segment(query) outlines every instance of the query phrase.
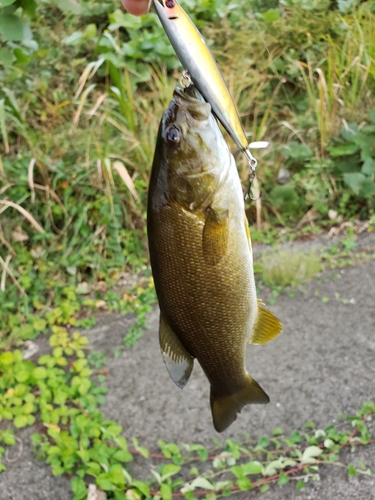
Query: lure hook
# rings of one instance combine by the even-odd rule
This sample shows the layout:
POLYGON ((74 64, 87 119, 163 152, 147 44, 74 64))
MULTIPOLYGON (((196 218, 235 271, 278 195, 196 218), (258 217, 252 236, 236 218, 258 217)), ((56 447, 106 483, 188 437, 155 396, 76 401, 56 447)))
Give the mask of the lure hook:
POLYGON ((260 199, 261 197, 261 192, 255 199, 251 194, 251 190, 252 184, 254 180, 255 176, 255 172, 254 172, 250 174, 249 179, 248 185, 245 194, 245 200, 249 199, 253 201, 256 201, 260 199))
POLYGON ((243 150, 243 152, 246 157, 247 158, 250 169, 249 181, 247 189, 245 193, 245 200, 249 199, 253 201, 256 201, 260 199, 261 195, 260 193, 259 196, 255 198, 251 195, 251 189, 253 181, 255 177, 255 172, 257 165, 257 161, 253 156, 248 148, 247 148, 243 150))

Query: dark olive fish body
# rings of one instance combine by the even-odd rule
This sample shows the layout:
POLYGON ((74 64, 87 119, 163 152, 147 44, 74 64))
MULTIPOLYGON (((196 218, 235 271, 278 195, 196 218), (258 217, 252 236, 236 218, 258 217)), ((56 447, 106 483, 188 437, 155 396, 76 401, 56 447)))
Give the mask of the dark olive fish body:
POLYGON ((245 369, 247 342, 265 343, 280 333, 281 325, 274 316, 258 304, 254 280, 252 253, 241 186, 234 160, 207 103, 203 102, 195 88, 184 91, 176 89, 173 99, 161 122, 152 170, 148 203, 148 234, 151 264, 161 312, 160 325, 160 343, 164 361, 173 381, 181 388, 186 384, 192 371, 194 357, 199 361, 211 385, 211 405, 215 428, 222 432, 232 423, 243 406, 249 403, 267 403, 270 399, 245 369))

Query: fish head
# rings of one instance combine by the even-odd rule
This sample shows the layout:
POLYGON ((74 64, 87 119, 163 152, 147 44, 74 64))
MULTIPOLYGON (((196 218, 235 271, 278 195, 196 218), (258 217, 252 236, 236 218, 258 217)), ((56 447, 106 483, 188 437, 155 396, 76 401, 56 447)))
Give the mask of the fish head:
POLYGON ((173 98, 168 108, 164 114, 162 122, 162 136, 165 147, 165 155, 170 160, 178 160, 179 164, 178 169, 186 172, 197 167, 193 162, 198 157, 206 152, 210 152, 208 146, 212 137, 212 133, 210 120, 211 112, 211 105, 199 99, 200 95, 197 90, 195 93, 180 90, 178 87, 175 91, 173 98))
POLYGON ((223 159, 229 158, 230 153, 216 121, 211 112, 211 105, 205 101, 194 85, 182 90, 177 88, 168 108, 162 118, 159 140, 161 149, 161 153, 168 171, 168 190, 172 198, 182 204, 193 209, 197 207, 202 207, 215 190, 222 174, 223 159))

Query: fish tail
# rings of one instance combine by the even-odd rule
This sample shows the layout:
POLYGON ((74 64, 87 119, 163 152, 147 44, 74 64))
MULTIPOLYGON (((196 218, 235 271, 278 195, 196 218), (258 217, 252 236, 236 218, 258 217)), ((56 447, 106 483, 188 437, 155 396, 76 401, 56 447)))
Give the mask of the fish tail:
POLYGON ((268 396, 257 382, 249 375, 247 375, 246 383, 240 390, 230 395, 223 396, 216 394, 212 387, 211 388, 210 400, 214 427, 218 432, 222 432, 228 428, 236 419, 237 415, 246 404, 266 404, 270 401, 268 396))

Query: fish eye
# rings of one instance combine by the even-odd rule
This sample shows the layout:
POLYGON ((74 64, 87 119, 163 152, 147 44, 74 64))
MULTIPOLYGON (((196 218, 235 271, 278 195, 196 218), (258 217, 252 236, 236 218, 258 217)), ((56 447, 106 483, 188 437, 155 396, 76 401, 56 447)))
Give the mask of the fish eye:
POLYGON ((166 140, 169 145, 174 146, 178 146, 181 141, 181 132, 179 128, 174 125, 172 125, 167 128, 165 135, 166 140))
POLYGON ((175 0, 166 0, 165 5, 167 6, 165 7, 172 8, 175 6, 175 0))

